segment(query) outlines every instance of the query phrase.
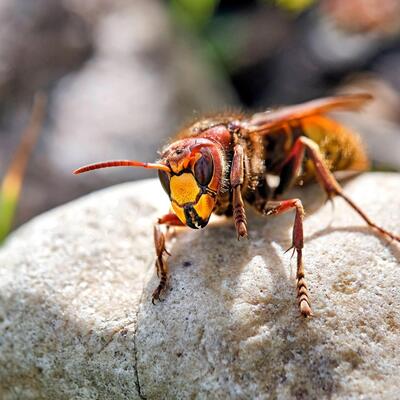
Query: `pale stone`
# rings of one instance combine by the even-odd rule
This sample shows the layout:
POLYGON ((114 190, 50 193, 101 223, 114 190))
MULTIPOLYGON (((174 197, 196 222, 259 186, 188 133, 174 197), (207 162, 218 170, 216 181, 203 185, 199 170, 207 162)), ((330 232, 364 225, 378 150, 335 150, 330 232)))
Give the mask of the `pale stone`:
MULTIPOLYGON (((293 214, 264 218, 251 213, 249 220, 249 239, 238 242, 231 221, 217 221, 200 231, 189 230, 178 234, 170 247, 170 288, 161 302, 153 306, 150 299, 157 282, 153 266, 152 222, 168 208, 168 202, 159 185, 151 180, 110 188, 61 207, 37 218, 14 233, 0 252, 0 399, 55 399, 184 399, 189 398, 232 399, 300 399, 397 398, 400 372, 400 247, 371 232, 354 212, 340 199, 336 199, 333 213, 329 204, 322 205, 323 195, 315 185, 295 193, 304 197, 308 213, 305 222, 305 268, 315 317, 306 320, 299 316, 295 298, 295 260, 283 251, 290 246, 293 214)), ((400 176, 396 174, 365 174, 346 184, 346 191, 373 220, 390 230, 399 233, 400 210, 398 196, 400 176)))

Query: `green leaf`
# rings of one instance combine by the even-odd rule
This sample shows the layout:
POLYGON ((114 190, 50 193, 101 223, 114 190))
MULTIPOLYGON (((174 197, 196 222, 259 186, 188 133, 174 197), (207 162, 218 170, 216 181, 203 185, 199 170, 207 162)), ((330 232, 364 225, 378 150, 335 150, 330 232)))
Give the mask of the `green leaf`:
POLYGON ((12 228, 15 215, 19 200, 24 177, 29 158, 36 143, 42 128, 46 104, 46 98, 44 94, 39 93, 35 97, 34 103, 32 109, 30 120, 22 136, 21 141, 0 187, 0 243, 2 243, 12 228))
POLYGON ((0 243, 5 239, 11 229, 18 201, 18 198, 11 196, 3 189, 0 194, 0 243))

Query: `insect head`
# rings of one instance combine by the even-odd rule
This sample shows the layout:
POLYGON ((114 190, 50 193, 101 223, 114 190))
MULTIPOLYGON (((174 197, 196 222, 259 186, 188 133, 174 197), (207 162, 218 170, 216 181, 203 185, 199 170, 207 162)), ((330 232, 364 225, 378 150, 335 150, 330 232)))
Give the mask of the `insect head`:
POLYGON ((217 196, 221 188, 223 157, 219 144, 209 139, 203 138, 186 138, 177 141, 168 146, 161 154, 161 159, 155 163, 146 163, 128 160, 110 161, 93 164, 78 169, 73 173, 78 174, 96 169, 121 166, 157 169, 161 185, 170 198, 172 209, 183 224, 195 229, 206 227, 215 205, 217 196))

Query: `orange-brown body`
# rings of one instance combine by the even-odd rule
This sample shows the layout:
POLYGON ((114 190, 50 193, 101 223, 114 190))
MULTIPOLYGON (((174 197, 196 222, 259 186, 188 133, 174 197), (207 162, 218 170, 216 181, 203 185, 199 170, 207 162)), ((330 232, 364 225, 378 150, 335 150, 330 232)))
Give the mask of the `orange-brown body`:
POLYGON ((157 169, 162 186, 170 198, 172 211, 159 219, 154 229, 154 239, 156 251, 156 267, 160 282, 153 294, 153 302, 159 298, 167 283, 168 271, 166 260, 166 237, 159 226, 187 226, 194 229, 203 228, 207 225, 211 214, 233 216, 238 238, 247 236, 246 203, 264 215, 281 214, 290 210, 295 211, 292 239, 292 246, 297 255, 297 300, 301 314, 306 317, 312 315, 311 305, 306 282, 302 256, 303 242, 303 224, 304 210, 300 199, 281 199, 287 190, 296 183, 309 181, 315 177, 329 197, 340 196, 360 215, 369 226, 381 234, 393 240, 400 241, 399 236, 389 232, 372 222, 362 210, 345 194, 334 176, 335 171, 355 173, 368 169, 368 161, 358 137, 342 125, 324 114, 330 111, 339 110, 357 110, 372 98, 367 93, 326 98, 249 116, 240 114, 223 114, 201 119, 182 130, 174 141, 162 151, 160 160, 154 163, 127 160, 98 163, 80 168, 74 172, 79 173, 106 167, 127 166, 157 169), (271 175, 278 177, 278 184, 272 188, 267 178, 271 175))
MULTIPOLYGON (((233 147, 238 143, 243 147, 245 155, 245 173, 242 194, 247 203, 254 206, 260 212, 268 200, 275 199, 282 194, 294 182, 288 182, 276 194, 269 185, 267 175, 281 176, 284 162, 292 150, 297 139, 302 136, 309 138, 315 142, 319 147, 326 164, 331 171, 343 171, 360 172, 368 168, 368 160, 359 137, 341 124, 328 117, 320 115, 314 115, 298 120, 290 122, 281 127, 273 129, 265 135, 255 134, 241 125, 240 121, 245 121, 250 118, 243 114, 220 114, 197 121, 184 128, 176 137, 185 146, 185 139, 206 138, 214 141, 219 144, 223 154, 222 177, 223 183, 213 212, 218 215, 232 215, 232 192, 229 186, 229 177, 233 154, 233 147)), ((315 169, 309 157, 305 156, 302 166, 302 172, 300 176, 292 177, 297 182, 307 182, 315 178, 315 169)))

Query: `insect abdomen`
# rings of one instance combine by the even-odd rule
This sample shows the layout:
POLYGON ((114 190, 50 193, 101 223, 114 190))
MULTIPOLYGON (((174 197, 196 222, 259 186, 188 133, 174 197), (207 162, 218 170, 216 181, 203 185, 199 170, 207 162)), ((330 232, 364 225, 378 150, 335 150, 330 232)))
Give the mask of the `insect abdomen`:
MULTIPOLYGON (((349 129, 337 122, 327 117, 321 116, 311 116, 313 117, 304 118, 301 123, 301 127, 304 135, 312 140, 319 145, 322 154, 328 167, 332 171, 363 171, 367 169, 369 164, 364 148, 358 136, 349 129)), ((304 170, 304 178, 306 179, 314 175, 314 168, 310 160, 305 160, 304 170)))

